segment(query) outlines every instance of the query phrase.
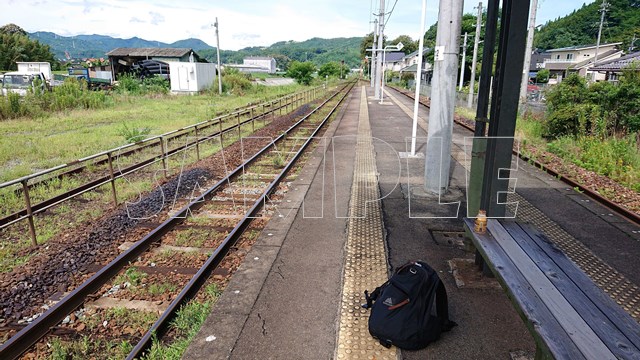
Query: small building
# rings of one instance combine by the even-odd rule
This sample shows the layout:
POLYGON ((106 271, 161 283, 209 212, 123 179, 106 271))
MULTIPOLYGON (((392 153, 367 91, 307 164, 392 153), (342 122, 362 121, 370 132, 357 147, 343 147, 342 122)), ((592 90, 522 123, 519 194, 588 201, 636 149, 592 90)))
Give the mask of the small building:
MULTIPOLYGON (((572 73, 578 73, 580 76, 593 78, 595 80, 604 80, 604 75, 588 71, 594 64, 596 49, 596 45, 582 45, 563 48, 553 49, 546 51, 550 54, 550 58, 544 60, 543 67, 550 70, 551 76, 556 76, 565 77, 572 73)), ((616 43, 600 44, 598 51, 598 64, 607 61, 621 57, 623 52, 617 48, 623 43, 618 42, 616 43)))
POLYGON ((237 69, 242 72, 251 73, 264 73, 275 74, 277 70, 276 65, 276 60, 272 57, 265 57, 251 56, 243 59, 243 64, 225 64, 225 67, 233 68, 237 69))
POLYGON ((534 80, 537 76, 538 71, 544 68, 544 64, 546 59, 550 59, 551 54, 546 52, 540 52, 536 50, 532 53, 531 58, 529 72, 529 76, 530 80, 534 80))
MULTIPOLYGON (((419 59, 419 49, 413 52, 404 56, 402 60, 402 68, 399 70, 401 78, 404 73, 412 73, 415 80, 415 75, 417 72, 417 67, 419 59)), ((433 69, 432 64, 428 63, 425 54, 431 50, 427 48, 424 48, 422 61, 423 61, 422 71, 422 75, 421 80, 425 83, 430 83, 431 81, 433 69)))
POLYGON ((215 64, 209 63, 185 62, 177 62, 169 62, 170 78, 170 88, 172 93, 195 93, 210 87, 214 84, 216 73, 216 68, 215 64))
POLYGON ((117 48, 110 51, 106 54, 109 59, 109 63, 111 64, 112 78, 117 80, 117 75, 130 71, 131 67, 138 62, 144 60, 155 60, 169 63, 172 62, 207 62, 203 59, 201 59, 199 55, 190 48, 117 48))
POLYGON ((386 52, 383 57, 384 63, 384 71, 398 71, 404 67, 404 63, 403 61, 405 56, 405 52, 386 52))
MULTIPOLYGON (((607 61, 600 63, 596 66, 589 68, 589 71, 596 72, 600 74, 604 74, 606 81, 617 81, 624 70, 630 67, 634 62, 640 66, 640 52, 633 52, 635 53, 628 54, 619 58, 607 61)), ((640 67, 637 67, 633 70, 640 71, 640 67)))

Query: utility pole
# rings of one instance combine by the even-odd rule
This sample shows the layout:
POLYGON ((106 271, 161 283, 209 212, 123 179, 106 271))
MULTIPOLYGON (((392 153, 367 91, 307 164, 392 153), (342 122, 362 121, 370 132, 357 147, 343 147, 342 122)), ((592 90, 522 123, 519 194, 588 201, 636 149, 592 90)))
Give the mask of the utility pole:
MULTIPOLYGON (((608 6, 607 0, 603 0, 602 2, 601 9, 601 17, 600 21, 598 34, 596 47, 594 59, 593 66, 596 66, 597 64, 601 39, 601 36, 605 15, 609 5, 608 6)), ((595 81, 595 72, 593 75, 592 81, 595 81)))
MULTIPOLYGON (((383 47, 384 31, 384 22, 385 0, 380 0, 380 4, 378 24, 378 32, 377 47, 378 51, 382 51, 383 47)), ((376 66, 375 91, 375 99, 379 100, 382 99, 381 94, 382 67, 382 56, 378 55, 376 58, 376 66)))
POLYGON ((482 19, 483 11, 482 3, 480 0, 478 7, 478 11, 476 27, 476 32, 474 42, 473 58, 472 61, 471 76, 469 88, 469 93, 467 101, 467 107, 472 109, 475 89, 475 81, 477 57, 480 36, 482 24, 482 19))
POLYGON ((535 30, 535 26, 537 7, 538 0, 532 0, 531 4, 529 20, 528 34, 525 51, 524 64, 522 72, 522 76, 520 92, 520 96, 519 96, 521 104, 526 104, 527 100, 527 91, 529 79, 529 74, 530 70, 534 36, 535 30))
POLYGON ((464 78, 465 67, 466 53, 467 43, 468 33, 466 32, 465 31, 463 45, 463 50, 460 69, 460 77, 459 82, 458 91, 462 91, 463 84, 464 78))
POLYGON ((462 0, 440 0, 437 32, 434 59, 434 70, 431 97, 431 108, 429 117, 425 164, 425 191, 435 194, 443 194, 448 190, 449 182, 449 173, 451 162, 451 146, 456 89, 455 83, 457 72, 463 2, 462 0))
POLYGON ((217 54, 218 76, 218 84, 219 94, 222 94, 222 78, 220 56, 219 35, 219 25, 217 16, 215 21, 216 35, 216 46, 217 54))
POLYGON ((410 156, 412 157, 416 156, 416 150, 417 124, 419 104, 422 73, 424 45, 425 22, 426 8, 426 0, 422 0, 422 7, 420 33, 418 55, 418 60, 416 76, 415 81, 415 91, 414 102, 413 117, 412 132, 411 149, 410 156))
POLYGON ((376 62, 376 50, 377 34, 378 28, 377 23, 378 25, 378 21, 376 18, 374 21, 374 26, 373 37, 374 35, 372 46, 372 52, 370 64, 370 73, 371 87, 374 87, 375 83, 376 73, 374 70, 375 69, 374 65, 376 62))

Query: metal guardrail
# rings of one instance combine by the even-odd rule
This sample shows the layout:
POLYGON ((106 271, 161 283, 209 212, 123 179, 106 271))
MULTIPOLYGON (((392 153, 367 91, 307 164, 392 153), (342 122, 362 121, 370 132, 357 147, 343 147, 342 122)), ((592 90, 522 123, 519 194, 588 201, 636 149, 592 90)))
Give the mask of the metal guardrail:
MULTIPOLYGON (((202 206, 204 200, 227 183, 229 179, 241 173, 247 165, 253 162, 270 149, 272 144, 281 140, 346 88, 355 83, 351 83, 330 97, 310 113, 299 120, 270 144, 266 146, 198 197, 169 218, 100 270, 31 323, 17 333, 0 346, 0 358, 7 359, 17 358, 63 320, 65 316, 82 304, 87 296, 100 289, 104 283, 115 276, 125 266, 133 261, 153 243, 186 218, 187 213, 202 206)), ((216 249, 167 309, 145 334, 126 359, 138 358, 150 346, 154 337, 160 336, 165 332, 178 309, 195 295, 211 272, 218 266, 230 248, 237 240, 263 205, 265 200, 277 187, 317 134, 320 129, 328 120, 349 92, 349 90, 325 117, 278 176, 254 203, 251 208, 216 249)))
POLYGON ((114 207, 118 207, 118 201, 115 181, 125 176, 161 161, 164 175, 167 176, 167 166, 166 161, 168 157, 195 147, 198 161, 200 157, 199 144, 220 136, 220 144, 225 133, 237 130, 240 136, 241 126, 273 114, 279 110, 281 115, 283 107, 287 112, 290 105, 292 109, 303 101, 309 101, 316 98, 320 91, 324 91, 324 87, 316 87, 263 103, 240 109, 224 115, 142 140, 135 143, 128 144, 95 154, 0 184, 0 189, 16 185, 21 185, 20 191, 23 195, 25 208, 6 216, 0 218, 0 230, 21 221, 27 219, 32 244, 37 246, 37 234, 34 222, 34 215, 104 185, 110 183, 114 207), (99 165, 107 163, 109 175, 96 179, 64 193, 50 198, 33 205, 29 190, 33 184, 28 184, 31 180, 82 164, 82 166, 58 175, 39 181, 38 184, 60 177, 65 174, 72 174, 89 165, 99 165), (161 151, 157 155, 115 172, 113 162, 122 156, 126 156, 154 146, 159 147, 161 151), (192 142, 174 149, 168 149, 168 141, 192 134, 196 139, 192 142), (217 131, 205 137, 199 137, 200 131, 216 126, 218 127, 217 131), (237 123, 224 129, 223 123, 231 119, 236 119, 237 123), (244 115, 247 119, 241 120, 244 115))

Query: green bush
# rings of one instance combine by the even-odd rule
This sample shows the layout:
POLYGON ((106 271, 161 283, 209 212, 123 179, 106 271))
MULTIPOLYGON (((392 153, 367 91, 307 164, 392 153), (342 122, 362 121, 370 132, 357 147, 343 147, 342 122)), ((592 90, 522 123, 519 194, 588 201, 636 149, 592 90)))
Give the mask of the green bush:
POLYGON ((576 136, 580 135, 585 136, 595 135, 604 138, 611 135, 632 134, 640 131, 640 72, 632 64, 629 69, 625 70, 619 84, 604 82, 595 83, 588 86, 585 80, 576 74, 572 74, 561 83, 551 88, 546 94, 548 106, 548 119, 546 126, 545 136, 552 138, 568 135, 576 136))
POLYGON ((123 74, 118 77, 118 82, 114 88, 116 92, 126 94, 141 94, 141 84, 140 80, 132 75, 128 74, 123 74))
POLYGON ((143 94, 168 94, 170 87, 169 81, 160 76, 156 75, 155 76, 146 78, 142 80, 141 85, 141 89, 143 94))
POLYGON ((151 131, 151 128, 147 127, 143 128, 136 128, 130 127, 125 123, 123 123, 123 127, 118 130, 117 134, 124 137, 128 143, 133 143, 144 140, 151 131))
POLYGON ((252 85, 251 81, 244 74, 238 72, 226 74, 222 76, 223 90, 224 92, 233 94, 238 95, 244 95, 245 91, 251 89, 252 85))

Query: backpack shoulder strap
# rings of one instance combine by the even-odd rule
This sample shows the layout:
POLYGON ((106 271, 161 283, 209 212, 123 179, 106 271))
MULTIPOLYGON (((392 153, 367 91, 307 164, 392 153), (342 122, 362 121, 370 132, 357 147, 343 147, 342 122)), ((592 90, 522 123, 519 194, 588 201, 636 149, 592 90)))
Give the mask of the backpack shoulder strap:
POLYGON ((386 281, 385 283, 377 287, 373 292, 369 294, 369 293, 366 289, 364 292, 367 303, 366 304, 362 304, 361 306, 366 309, 370 309, 381 293, 383 288, 387 286, 389 283, 389 281, 386 281))
POLYGON ((436 290, 436 310, 438 318, 441 320, 442 326, 442 331, 448 331, 459 324, 449 320, 448 309, 448 300, 447 296, 446 289, 442 281, 438 278, 438 284, 436 290))

